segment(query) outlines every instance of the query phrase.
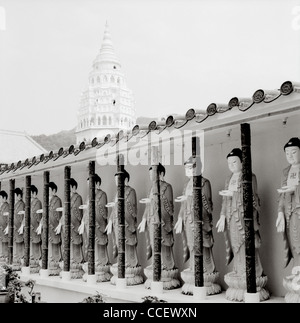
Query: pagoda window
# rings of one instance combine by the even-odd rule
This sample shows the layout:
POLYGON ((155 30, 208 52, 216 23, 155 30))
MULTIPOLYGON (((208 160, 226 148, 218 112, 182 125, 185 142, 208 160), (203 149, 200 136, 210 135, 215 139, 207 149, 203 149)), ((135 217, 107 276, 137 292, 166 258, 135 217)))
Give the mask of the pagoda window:
POLYGON ((103 125, 107 125, 107 117, 105 116, 103 116, 103 125))
POLYGON ((101 119, 99 115, 98 120, 98 125, 101 125, 101 119))
POLYGON ((112 75, 110 79, 111 83, 114 83, 115 81, 114 77, 112 75))
POLYGON ((106 74, 104 77, 104 82, 107 82, 108 80, 106 74))
POLYGON ((111 125, 112 125, 112 119, 110 115, 108 119, 108 124, 111 125))

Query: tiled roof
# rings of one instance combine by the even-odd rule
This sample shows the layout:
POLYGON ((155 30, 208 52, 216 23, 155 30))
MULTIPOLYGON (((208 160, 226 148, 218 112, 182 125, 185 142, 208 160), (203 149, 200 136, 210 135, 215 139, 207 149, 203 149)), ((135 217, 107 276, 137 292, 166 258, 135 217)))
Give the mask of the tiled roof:
MULTIPOLYGON (((166 129, 180 129, 186 127, 195 127, 195 123, 199 127, 205 130, 225 124, 229 124, 233 122, 238 122, 243 119, 244 120, 251 119, 250 111, 253 111, 252 119, 262 117, 263 114, 269 115, 273 112, 263 108, 265 104, 269 104, 293 93, 300 93, 300 83, 296 82, 286 81, 277 90, 268 90, 258 89, 250 98, 245 98, 235 97, 231 98, 227 104, 212 103, 205 109, 188 109, 185 114, 179 115, 171 115, 161 121, 152 121, 148 124, 144 124, 136 125, 129 131, 120 130, 115 136, 109 134, 101 138, 94 138, 90 143, 82 142, 79 146, 62 147, 56 152, 51 151, 46 153, 36 154, 26 150, 28 159, 16 161, 8 165, 1 168, 0 175, 11 172, 15 174, 21 169, 34 167, 41 163, 53 163, 61 157, 69 159, 71 162, 79 154, 85 154, 85 150, 96 149, 100 149, 106 145, 115 145, 116 143, 124 141, 129 142, 134 136, 145 137, 153 131, 161 133, 166 129), (249 110, 249 114, 245 113, 249 110)), ((272 108, 274 113, 282 113, 282 102, 280 102, 279 108, 274 105, 272 108)), ((296 106, 287 107, 292 111, 300 110, 300 106, 299 97, 296 106)))

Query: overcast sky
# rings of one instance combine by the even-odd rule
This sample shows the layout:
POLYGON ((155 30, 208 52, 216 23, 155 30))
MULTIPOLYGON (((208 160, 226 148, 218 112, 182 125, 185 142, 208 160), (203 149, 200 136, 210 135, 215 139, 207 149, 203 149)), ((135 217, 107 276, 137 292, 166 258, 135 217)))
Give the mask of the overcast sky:
POLYGON ((211 102, 226 103, 234 96, 249 97, 258 89, 277 89, 285 80, 300 81, 300 0, 0 0, 0 129, 24 131, 31 135, 50 134, 76 127, 80 95, 86 87, 92 63, 101 46, 106 20, 109 25, 115 52, 121 63, 128 87, 133 91, 138 116, 158 117, 175 113, 183 114, 191 107, 205 109, 211 102))

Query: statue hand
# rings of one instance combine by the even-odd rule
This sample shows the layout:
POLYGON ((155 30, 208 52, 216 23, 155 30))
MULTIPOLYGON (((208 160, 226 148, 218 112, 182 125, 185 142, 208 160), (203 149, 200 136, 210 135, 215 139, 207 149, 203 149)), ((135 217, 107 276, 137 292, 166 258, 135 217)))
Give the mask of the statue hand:
POLYGON ((279 212, 278 215, 276 222, 277 232, 283 232, 285 229, 285 221, 284 214, 283 212, 279 212))
POLYGON ((219 190, 219 195, 223 196, 227 196, 228 197, 233 196, 233 192, 229 190, 221 190, 220 192, 219 190))
POLYGON ((176 223, 174 227, 175 233, 177 234, 182 232, 183 223, 183 219, 180 217, 179 217, 177 222, 176 223))
POLYGON ((140 232, 144 232, 146 227, 146 219, 142 219, 142 220, 138 226, 139 233, 140 232))
POLYGON ((24 215, 25 213, 25 211, 19 211, 18 214, 20 215, 24 215))
POLYGON ((43 209, 40 209, 35 212, 38 214, 39 214, 43 213, 43 209))
POLYGON ((84 230, 84 223, 83 220, 78 228, 78 232, 81 236, 83 234, 84 230))
POLYGON ((24 228, 24 227, 22 224, 18 230, 18 233, 21 234, 23 234, 24 228))
POLYGON ((79 209, 87 209, 87 205, 81 205, 80 204, 79 209))
POLYGON ((187 198, 184 194, 183 196, 180 196, 175 199, 175 202, 182 202, 188 199, 187 198))
POLYGON ((39 236, 40 235, 42 230, 42 223, 41 221, 38 227, 37 226, 36 232, 39 236))
POLYGON ((57 227, 54 229, 56 230, 54 230, 56 235, 60 234, 62 225, 60 222, 57 227))
POLYGON ((277 189, 277 192, 280 193, 292 193, 296 190, 296 186, 284 186, 279 189, 277 189))
POLYGON ((8 233, 8 225, 4 230, 4 234, 7 235, 8 233))
POLYGON ((150 198, 142 198, 139 202, 143 204, 147 204, 150 203, 150 198))
POLYGON ((109 203, 105 205, 105 206, 109 208, 110 207, 114 207, 115 206, 115 202, 109 202, 109 203))
POLYGON ((107 232, 107 234, 111 234, 112 230, 112 222, 113 221, 109 220, 107 225, 105 229, 105 232, 107 232))
POLYGON ((225 227, 225 215, 221 215, 220 218, 216 224, 217 232, 223 232, 225 227))

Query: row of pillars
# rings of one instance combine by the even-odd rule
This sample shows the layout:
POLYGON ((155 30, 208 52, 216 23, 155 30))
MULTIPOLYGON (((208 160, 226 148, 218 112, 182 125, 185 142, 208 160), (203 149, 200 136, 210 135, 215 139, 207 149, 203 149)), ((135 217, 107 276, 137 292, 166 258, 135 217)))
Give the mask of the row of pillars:
MULTIPOLYGON (((245 230, 246 277, 247 293, 256 293, 255 254, 253 219, 252 190, 251 142, 250 125, 246 123, 241 125, 241 141, 243 165, 242 174, 243 198, 245 230)), ((201 186, 202 176, 197 174, 193 176, 194 230, 194 239, 195 253, 194 257, 195 275, 195 287, 204 287, 203 248, 203 238, 202 227, 203 223, 202 212, 202 195, 201 186)), ((154 172, 154 188, 153 195, 158 206, 157 211, 158 222, 154 224, 153 269, 153 282, 161 282, 161 206, 159 177, 158 170, 158 147, 152 147, 151 160, 152 168, 154 172)), ((125 207, 124 194, 125 190, 124 181, 124 158, 120 153, 117 157, 117 165, 118 187, 117 193, 119 234, 118 241, 118 279, 125 279, 125 207)), ((95 275, 95 269, 95 161, 89 161, 89 219, 88 262, 88 275, 95 275)), ((71 223, 71 207, 70 203, 71 197, 70 187, 71 167, 65 165, 64 174, 64 204, 65 214, 64 233, 63 271, 70 272, 70 257, 71 235, 70 227, 71 223)), ((42 270, 48 270, 49 215, 49 171, 44 171, 43 210, 42 255, 42 270)), ((30 240, 31 176, 26 176, 25 211, 24 242, 25 251, 24 260, 24 267, 29 267, 30 255, 30 240)), ((14 198, 15 180, 10 178, 9 223, 8 263, 13 264, 13 248, 14 206, 15 202, 14 198)), ((195 163, 200 162, 200 143, 198 137, 192 136, 192 156, 195 163)))

